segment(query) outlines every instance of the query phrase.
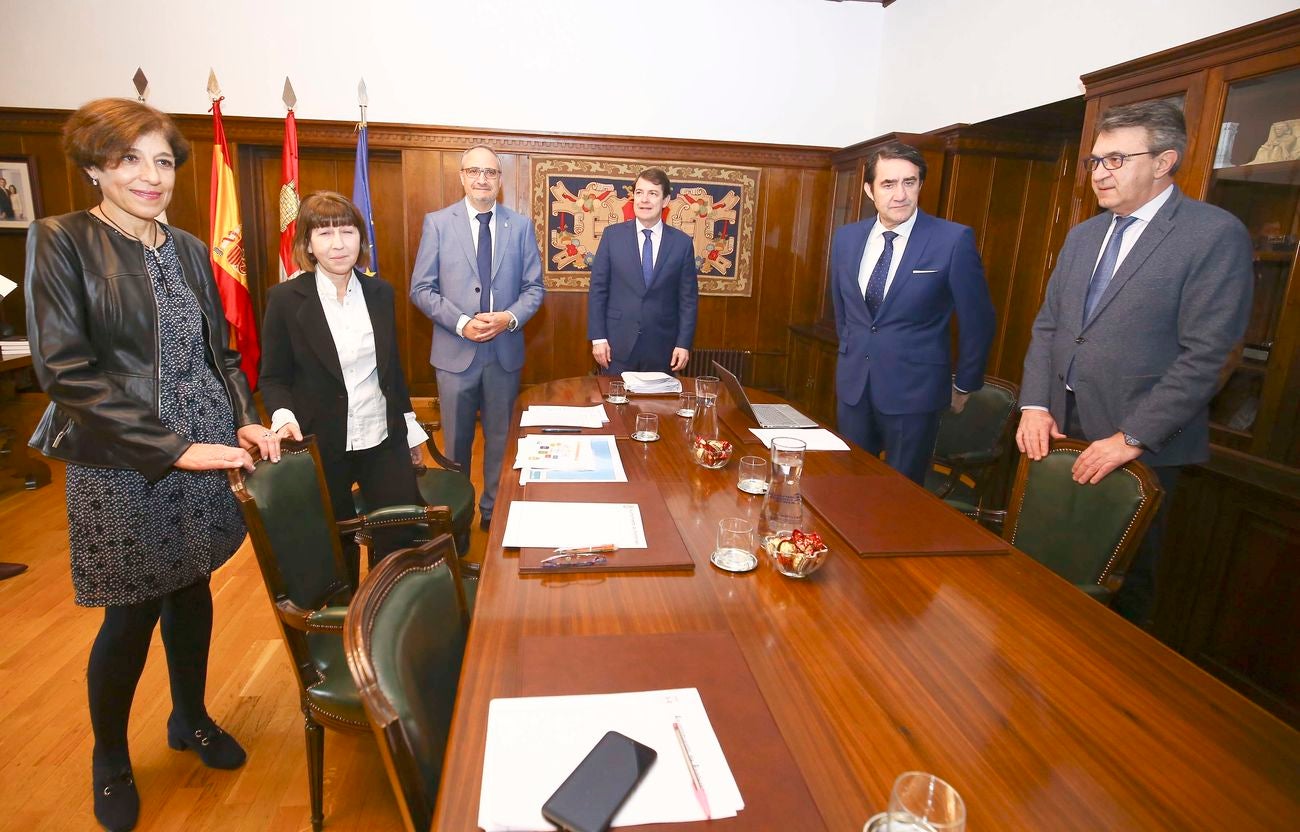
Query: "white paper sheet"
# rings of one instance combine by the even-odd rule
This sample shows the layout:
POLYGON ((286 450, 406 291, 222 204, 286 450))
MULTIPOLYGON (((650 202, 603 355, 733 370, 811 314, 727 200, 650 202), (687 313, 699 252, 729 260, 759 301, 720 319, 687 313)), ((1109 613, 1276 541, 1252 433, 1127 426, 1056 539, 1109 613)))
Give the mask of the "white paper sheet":
POLYGON ((541 832, 555 828, 541 817, 541 806, 608 730, 617 731, 656 750, 657 759, 612 822, 617 826, 706 820, 694 792, 688 766, 672 728, 677 719, 698 767, 713 818, 734 817, 745 805, 696 688, 683 689, 595 695, 494 699, 490 704, 478 824, 487 832, 541 832))
POLYGON ((647 546, 640 508, 636 503, 597 503, 516 501, 511 503, 502 543, 503 547, 528 547, 551 548, 592 546, 612 543, 623 549, 643 549, 647 546))
POLYGON ((762 441, 765 446, 770 449, 772 438, 791 438, 805 442, 807 451, 846 451, 850 450, 849 446, 831 431, 823 428, 792 429, 788 428, 774 429, 750 428, 751 432, 762 441))
POLYGON ((587 407, 563 406, 531 406, 521 413, 520 427, 545 426, 553 426, 591 428, 599 428, 610 421, 602 403, 587 407))

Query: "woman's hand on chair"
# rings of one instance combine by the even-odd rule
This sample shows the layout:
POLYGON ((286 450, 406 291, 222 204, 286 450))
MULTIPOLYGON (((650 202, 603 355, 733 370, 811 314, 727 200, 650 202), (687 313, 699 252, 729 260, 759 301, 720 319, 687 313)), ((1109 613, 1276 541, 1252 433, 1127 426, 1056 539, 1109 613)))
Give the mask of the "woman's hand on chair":
POLYGON ((203 443, 192 443, 174 463, 174 467, 184 470, 199 471, 232 469, 241 467, 250 472, 255 470, 251 456, 243 448, 219 444, 203 443))

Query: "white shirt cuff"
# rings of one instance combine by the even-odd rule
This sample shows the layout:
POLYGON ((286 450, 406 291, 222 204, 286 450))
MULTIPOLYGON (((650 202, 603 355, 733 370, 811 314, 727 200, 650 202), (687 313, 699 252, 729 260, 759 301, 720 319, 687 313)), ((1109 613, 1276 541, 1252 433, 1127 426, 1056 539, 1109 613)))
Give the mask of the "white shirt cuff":
POLYGON ((463 329, 471 319, 470 316, 462 314, 458 320, 456 326, 456 334, 461 337, 463 337, 463 329))
POLYGON ((279 408, 272 414, 270 430, 277 433, 281 428, 290 423, 297 423, 296 417, 291 410, 284 408, 279 408))
POLYGON ((427 441, 429 437, 426 431, 418 423, 415 412, 408 412, 404 414, 407 427, 407 437, 408 447, 415 448, 427 441))
POLYGON ((1045 412, 1049 410, 1046 406, 1032 405, 1024 405, 1019 409, 1023 412, 1029 410, 1043 411, 1045 412))
POLYGON ((607 339, 593 339, 591 342, 593 346, 609 343, 607 339))

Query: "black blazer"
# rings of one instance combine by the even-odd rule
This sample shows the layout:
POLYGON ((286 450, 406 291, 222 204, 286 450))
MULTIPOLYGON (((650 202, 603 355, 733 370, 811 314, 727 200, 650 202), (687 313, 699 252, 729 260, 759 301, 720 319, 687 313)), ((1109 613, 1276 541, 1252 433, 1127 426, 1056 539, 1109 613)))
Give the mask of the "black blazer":
MULTIPOLYGON (((348 400, 341 365, 316 287, 316 273, 305 272, 270 289, 263 323, 260 385, 266 409, 272 414, 281 407, 293 410, 303 434, 315 433, 323 458, 341 458, 346 448, 348 400)), ((394 292, 390 285, 378 277, 368 277, 355 272, 373 325, 379 382, 387 407, 389 435, 406 436, 405 413, 412 409, 399 358, 396 336, 394 292)))

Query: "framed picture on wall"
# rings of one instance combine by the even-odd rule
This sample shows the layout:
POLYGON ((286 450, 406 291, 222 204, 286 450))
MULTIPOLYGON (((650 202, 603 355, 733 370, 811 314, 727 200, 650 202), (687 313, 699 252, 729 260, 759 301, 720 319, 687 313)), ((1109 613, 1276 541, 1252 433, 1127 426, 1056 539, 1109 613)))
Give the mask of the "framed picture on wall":
POLYGON ((35 161, 31 156, 0 156, 0 230, 15 229, 25 229, 39 216, 41 207, 35 161))

